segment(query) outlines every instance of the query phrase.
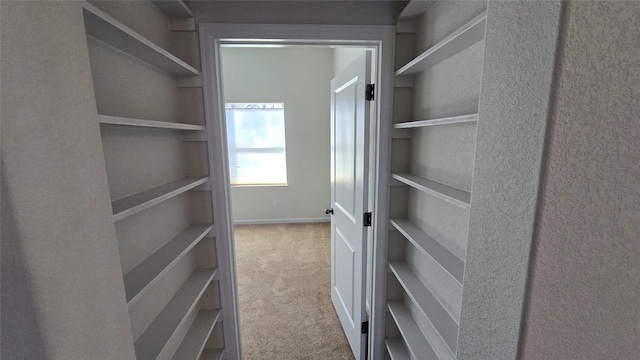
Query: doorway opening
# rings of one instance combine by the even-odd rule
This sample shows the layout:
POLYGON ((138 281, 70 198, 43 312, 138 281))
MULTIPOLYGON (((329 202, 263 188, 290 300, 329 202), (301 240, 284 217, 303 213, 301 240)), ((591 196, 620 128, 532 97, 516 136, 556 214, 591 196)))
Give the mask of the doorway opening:
MULTIPOLYGON (((389 127, 391 120, 392 59, 393 27, 383 26, 317 26, 295 25, 224 25, 204 24, 200 29, 203 59, 203 81, 207 122, 207 133, 211 145, 209 152, 211 167, 227 180, 223 183, 212 184, 212 194, 214 205, 222 306, 226 309, 223 315, 225 323, 225 340, 236 341, 226 349, 228 356, 241 358, 239 316, 237 311, 238 301, 235 256, 235 243, 233 239, 233 220, 231 214, 232 193, 234 189, 229 184, 229 152, 225 117, 226 103, 224 77, 223 52, 225 47, 285 48, 293 45, 311 48, 332 48, 341 47, 370 48, 375 53, 376 67, 383 71, 375 71, 374 79, 380 100, 375 102, 367 139, 371 139, 372 156, 367 173, 371 181, 370 192, 361 198, 371 199, 368 209, 373 211, 373 226, 365 232, 369 238, 368 242, 373 253, 367 267, 372 268, 370 281, 362 279, 363 283, 371 286, 370 295, 365 295, 364 289, 358 299, 367 300, 370 307, 369 315, 371 319, 369 353, 381 354, 383 345, 382 330, 384 311, 382 302, 386 275, 384 265, 386 258, 386 223, 383 219, 388 218, 387 191, 378 191, 388 187, 388 175, 389 127)), ((355 359, 366 358, 366 345, 362 345, 359 352, 354 351, 355 359)), ((289 140, 285 138, 285 156, 289 157, 289 140)), ((352 327, 360 332, 360 320, 352 327)), ((299 321, 301 329, 305 326, 305 317, 299 321)), ((250 100, 251 103, 260 103, 265 100, 250 100)), ((292 185, 287 173, 287 187, 292 185)), ((287 125, 285 113, 285 134, 287 125)), ((363 323, 367 316, 362 316, 363 323)), ((322 211, 325 205, 317 210, 322 211)), ((284 110, 288 106, 285 101, 284 110)), ((357 218, 363 218, 361 213, 357 218)))
MULTIPOLYGON (((332 166, 331 81, 365 52, 374 53, 374 48, 321 45, 230 44, 221 45, 221 68, 234 231, 234 244, 243 355, 248 359, 295 358, 325 359, 330 358, 350 359, 359 349, 352 349, 335 310, 358 311, 354 299, 346 306, 349 291, 336 292, 336 309, 332 303, 332 284, 344 283, 348 275, 340 275, 341 269, 333 271, 338 281, 332 281, 332 263, 341 258, 332 245, 331 216, 323 210, 332 207, 332 166)), ((367 67, 371 78, 376 78, 376 69, 369 54, 367 67)), ((354 129, 335 129, 337 134, 354 135, 354 129)), ((367 102, 369 112, 375 114, 374 102, 367 102)), ((370 249, 360 249, 363 256, 370 255, 370 249)), ((365 289, 366 275, 359 279, 365 289)), ((366 260, 359 267, 366 268, 366 260)), ((348 281, 348 286, 358 286, 348 281)))

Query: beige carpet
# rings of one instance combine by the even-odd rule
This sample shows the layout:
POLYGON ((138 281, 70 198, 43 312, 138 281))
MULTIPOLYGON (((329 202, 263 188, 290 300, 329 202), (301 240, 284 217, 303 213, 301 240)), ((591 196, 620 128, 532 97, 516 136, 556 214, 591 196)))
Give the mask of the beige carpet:
POLYGON ((332 304, 330 296, 330 224, 316 224, 245 225, 235 226, 235 241, 240 311, 243 358, 247 360, 268 359, 280 360, 289 359, 325 359, 329 360, 354 359, 332 304))

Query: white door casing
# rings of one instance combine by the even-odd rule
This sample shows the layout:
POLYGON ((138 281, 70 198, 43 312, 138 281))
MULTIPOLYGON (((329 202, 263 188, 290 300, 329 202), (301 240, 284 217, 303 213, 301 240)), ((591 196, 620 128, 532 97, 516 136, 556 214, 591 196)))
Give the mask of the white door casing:
POLYGON ((366 85, 370 83, 371 65, 371 51, 366 51, 331 81, 331 201, 333 212, 331 223, 331 297, 340 321, 356 359, 365 359, 366 335, 361 333, 361 325, 366 319, 365 299, 366 293, 366 243, 367 235, 363 221, 363 214, 368 211, 368 204, 369 106, 365 98, 366 85))

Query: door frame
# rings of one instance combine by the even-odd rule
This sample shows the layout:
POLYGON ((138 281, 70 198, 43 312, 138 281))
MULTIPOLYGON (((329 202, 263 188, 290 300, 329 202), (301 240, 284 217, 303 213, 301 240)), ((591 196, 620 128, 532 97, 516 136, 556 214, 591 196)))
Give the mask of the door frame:
POLYGON ((223 314, 225 349, 227 359, 241 359, 240 331, 235 256, 226 135, 226 125, 224 121, 224 99, 222 85, 220 49, 222 45, 232 43, 246 43, 284 45, 362 46, 376 49, 377 74, 375 79, 376 89, 375 102, 376 116, 372 118, 371 129, 375 129, 375 140, 371 145, 375 150, 369 171, 373 181, 370 209, 373 213, 373 225, 368 235, 368 245, 373 247, 371 270, 372 274, 370 305, 370 317, 368 353, 370 359, 382 359, 384 354, 384 335, 387 251, 390 156, 394 72, 395 26, 385 25, 366 26, 352 25, 294 25, 272 24, 206 24, 199 24, 200 47, 202 60, 202 77, 210 173, 217 175, 210 180, 213 213, 215 221, 215 232, 221 304, 224 309, 223 314))

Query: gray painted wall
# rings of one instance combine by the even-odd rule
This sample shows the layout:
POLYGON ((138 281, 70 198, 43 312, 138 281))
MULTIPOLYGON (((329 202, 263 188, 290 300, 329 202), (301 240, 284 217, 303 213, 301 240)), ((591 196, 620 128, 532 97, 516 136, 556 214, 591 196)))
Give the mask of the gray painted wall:
POLYGON ((640 2, 577 2, 566 3, 554 100, 555 104, 551 119, 535 246, 523 355, 522 359, 640 359, 640 130, 640 2))
POLYGON ((303 221, 307 219, 330 219, 322 210, 330 206, 330 82, 333 75, 333 50, 328 48, 223 48, 222 54, 225 100, 231 102, 259 101, 270 102, 285 101, 285 128, 288 186, 232 187, 232 206, 234 221, 303 221), (278 206, 273 206, 275 200, 278 206))
POLYGON ((253 23, 276 24, 337 24, 370 25, 376 24, 395 25, 397 16, 408 1, 390 1, 386 0, 366 1, 356 0, 316 1, 310 0, 270 1, 197 1, 186 1, 196 15, 198 23, 253 23))
POLYGON ((1 325, 2 347, 0 355, 3 359, 133 359, 134 355, 112 215, 95 102, 93 94, 81 2, 15 2, 1 1, 2 56, 1 60, 2 82, 2 296, 1 325))

